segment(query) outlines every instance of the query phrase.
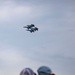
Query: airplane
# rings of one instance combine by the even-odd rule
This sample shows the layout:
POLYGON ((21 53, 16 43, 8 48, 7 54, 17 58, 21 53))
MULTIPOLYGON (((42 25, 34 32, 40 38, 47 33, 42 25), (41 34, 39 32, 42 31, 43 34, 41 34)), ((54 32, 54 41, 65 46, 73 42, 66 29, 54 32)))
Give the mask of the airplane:
POLYGON ((30 29, 36 31, 37 30, 38 32, 38 28, 36 27, 30 29))
POLYGON ((36 27, 34 28, 35 32, 37 30, 38 32, 38 28, 36 27))
POLYGON ((29 29, 35 26, 33 25, 35 24, 31 24, 31 25, 24 26, 23 28, 25 28, 29 29))
POLYGON ((28 29, 25 31, 30 31, 31 33, 36 31, 37 30, 38 32, 38 28, 36 27, 34 28, 28 29))
POLYGON ((25 26, 22 28, 27 28, 26 32, 27 31, 30 31, 31 33, 36 31, 37 30, 38 32, 38 28, 34 26, 36 25, 32 24, 30 25, 25 26))
POLYGON ((26 31, 30 31, 31 33, 35 31, 31 29, 27 29, 26 31))

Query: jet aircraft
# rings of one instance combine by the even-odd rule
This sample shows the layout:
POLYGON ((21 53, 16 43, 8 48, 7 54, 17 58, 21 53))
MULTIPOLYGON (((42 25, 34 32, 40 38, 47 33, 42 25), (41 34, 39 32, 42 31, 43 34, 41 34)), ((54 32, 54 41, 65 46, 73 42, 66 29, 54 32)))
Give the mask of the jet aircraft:
POLYGON ((26 32, 27 31, 30 31, 31 33, 36 31, 37 30, 38 32, 38 28, 34 26, 36 25, 32 24, 30 25, 25 26, 22 28, 27 28, 26 32))
POLYGON ((38 32, 38 28, 36 27, 32 28, 31 29, 31 30, 36 31, 37 30, 38 32))
POLYGON ((31 33, 35 31, 31 29, 29 29, 25 31, 30 31, 31 33))
POLYGON ((25 28, 29 29, 35 26, 33 25, 35 24, 31 24, 31 25, 24 26, 23 28, 25 28))

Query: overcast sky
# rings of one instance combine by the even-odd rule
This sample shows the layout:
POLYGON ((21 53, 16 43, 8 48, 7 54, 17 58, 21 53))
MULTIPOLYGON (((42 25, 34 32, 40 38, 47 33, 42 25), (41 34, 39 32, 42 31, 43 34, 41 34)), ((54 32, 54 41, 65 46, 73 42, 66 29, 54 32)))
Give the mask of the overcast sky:
POLYGON ((74 75, 75 73, 75 0, 0 0, 0 75, 19 75, 22 69, 26 67, 30 67, 31 68, 36 72, 37 70, 40 66, 45 65, 51 68, 53 72, 57 75, 74 75), (28 32, 22 27, 28 24, 35 24, 35 26, 39 28, 39 29, 40 30, 33 33, 28 32))

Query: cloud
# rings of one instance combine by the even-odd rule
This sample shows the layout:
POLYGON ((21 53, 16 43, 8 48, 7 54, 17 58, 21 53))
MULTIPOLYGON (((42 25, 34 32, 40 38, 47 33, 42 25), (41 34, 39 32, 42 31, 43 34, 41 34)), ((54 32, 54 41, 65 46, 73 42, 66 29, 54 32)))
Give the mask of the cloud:
POLYGON ((26 16, 30 14, 31 10, 31 8, 30 7, 21 5, 19 6, 12 2, 8 3, 8 2, 2 4, 5 4, 4 6, 2 5, 0 8, 0 17, 1 15, 0 20, 9 20, 13 18, 23 18, 21 17, 26 16))
POLYGON ((1 6, 0 9, 0 16, 1 16, 0 20, 7 20, 5 21, 10 20, 12 20, 16 18, 17 20, 19 18, 20 19, 24 18, 25 20, 28 19, 30 20, 33 19, 37 18, 35 19, 40 18, 47 14, 51 14, 52 12, 52 7, 48 8, 49 7, 49 3, 48 6, 46 3, 45 5, 40 3, 39 4, 38 6, 37 3, 39 2, 32 2, 30 3, 29 1, 25 2, 23 0, 20 4, 19 1, 14 1, 10 0, 12 1, 3 1, 1 5, 0 6, 1 6), (23 4, 23 2, 24 2, 24 3, 23 4), (34 3, 34 4, 33 5, 33 3, 34 3), (46 7, 46 5, 47 5, 47 6, 46 7))
POLYGON ((6 62, 6 64, 16 64, 16 63, 21 61, 22 59, 21 55, 17 52, 17 50, 10 48, 5 48, 4 46, 4 50, 2 47, 0 50, 0 60, 1 58, 3 62, 6 62), (19 59, 18 60, 18 58, 19 58, 19 59))

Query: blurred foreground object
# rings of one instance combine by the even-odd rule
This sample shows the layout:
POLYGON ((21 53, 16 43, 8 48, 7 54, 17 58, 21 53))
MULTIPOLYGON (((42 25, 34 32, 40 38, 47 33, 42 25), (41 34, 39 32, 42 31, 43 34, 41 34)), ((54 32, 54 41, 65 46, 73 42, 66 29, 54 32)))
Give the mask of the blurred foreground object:
POLYGON ((45 66, 42 66, 37 70, 38 74, 39 75, 54 75, 56 74, 52 73, 52 71, 49 67, 45 66))
POLYGON ((32 69, 28 68, 24 68, 21 72, 20 75, 34 75, 34 73, 32 69))

